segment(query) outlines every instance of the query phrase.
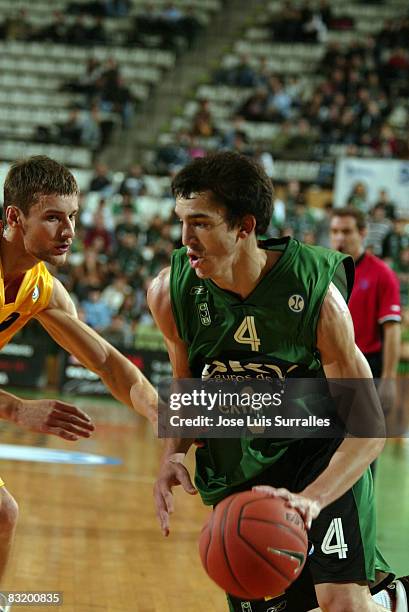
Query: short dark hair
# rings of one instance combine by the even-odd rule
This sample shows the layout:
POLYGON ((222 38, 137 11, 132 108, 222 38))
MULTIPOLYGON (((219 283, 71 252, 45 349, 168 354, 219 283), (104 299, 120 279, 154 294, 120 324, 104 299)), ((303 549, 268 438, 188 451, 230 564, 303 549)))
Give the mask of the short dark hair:
POLYGON ((252 214, 256 220, 256 233, 261 234, 266 232, 272 216, 274 191, 272 183, 261 165, 251 158, 235 152, 224 151, 209 154, 202 158, 196 158, 179 171, 172 181, 172 192, 175 197, 190 198, 193 194, 207 191, 211 192, 215 200, 227 208, 226 220, 230 228, 238 225, 245 214, 252 214))
POLYGON ((67 196, 79 194, 79 188, 75 178, 68 168, 54 160, 46 156, 39 155, 16 161, 11 166, 7 174, 4 185, 4 211, 9 206, 13 205, 17 206, 22 210, 24 214, 28 214, 31 207, 37 203, 41 195, 52 195, 67 196))
POLYGON ((360 210, 355 207, 351 206, 347 206, 342 208, 334 208, 332 212, 331 218, 338 217, 352 217, 355 219, 357 228, 359 230, 365 229, 367 225, 366 218, 365 214, 360 210))

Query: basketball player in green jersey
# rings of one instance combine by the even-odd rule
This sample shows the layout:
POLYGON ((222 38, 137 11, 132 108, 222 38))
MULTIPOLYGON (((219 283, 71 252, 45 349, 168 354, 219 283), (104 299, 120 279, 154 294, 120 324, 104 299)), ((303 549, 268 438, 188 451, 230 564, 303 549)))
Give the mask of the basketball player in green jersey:
MULTIPOLYGON (((353 283, 353 267, 350 257, 321 248, 306 246, 290 238, 258 244, 256 236, 265 232, 272 213, 272 185, 262 168, 243 156, 227 151, 191 161, 175 178, 172 187, 176 200, 176 213, 182 224, 182 240, 185 247, 174 253, 171 268, 162 271, 149 288, 148 299, 153 315, 165 338, 175 377, 223 380, 296 376, 300 377, 325 375, 329 378, 371 378, 371 372, 365 359, 355 344, 352 322, 346 303, 353 283)), ((375 546, 375 516, 371 475, 368 466, 382 451, 384 439, 347 439, 342 440, 208 439, 196 452, 196 485, 205 503, 214 505, 229 494, 258 485, 269 494, 284 498, 303 515, 314 550, 307 562, 303 580, 298 579, 290 589, 299 594, 284 599, 286 612, 302 612, 316 607, 333 612, 364 612, 386 610, 372 599, 368 585, 381 577, 390 583, 390 569, 375 546), (304 585, 314 582, 315 591, 308 600, 304 585)), ((157 513, 164 535, 169 534, 169 515, 173 510, 172 487, 180 483, 191 494, 197 492, 182 461, 193 440, 168 439, 155 489, 157 513)), ((229 597, 230 610, 264 612, 275 610, 275 602, 245 602, 229 597)))

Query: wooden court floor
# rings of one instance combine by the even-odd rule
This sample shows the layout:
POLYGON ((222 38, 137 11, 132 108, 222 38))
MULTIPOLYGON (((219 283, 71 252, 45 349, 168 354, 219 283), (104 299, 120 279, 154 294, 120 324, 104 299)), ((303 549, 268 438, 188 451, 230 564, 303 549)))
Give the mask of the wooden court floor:
MULTIPOLYGON (((92 439, 70 444, 53 437, 28 433, 4 422, 0 426, 2 444, 16 444, 88 452, 120 458, 122 465, 93 466, 2 460, 0 474, 20 504, 20 516, 13 556, 3 584, 3 591, 63 591, 64 601, 62 608, 43 606, 15 609, 76 612, 114 611, 119 612, 226 612, 224 595, 206 576, 201 567, 197 549, 197 538, 209 510, 201 505, 199 498, 189 496, 178 490, 176 496, 176 511, 172 519, 171 535, 166 539, 160 534, 154 513, 152 490, 160 454, 160 443, 153 438, 149 425, 122 406, 111 401, 82 400, 77 402, 92 416, 98 427, 92 439)), ((379 468, 377 485, 380 541, 387 558, 394 562, 399 573, 409 573, 409 444, 398 447, 392 445, 386 449, 379 468)))

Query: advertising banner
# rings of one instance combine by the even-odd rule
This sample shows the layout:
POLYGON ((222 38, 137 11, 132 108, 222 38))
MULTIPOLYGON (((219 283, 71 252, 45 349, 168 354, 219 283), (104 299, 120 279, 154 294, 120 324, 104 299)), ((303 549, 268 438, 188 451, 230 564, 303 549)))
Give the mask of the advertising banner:
POLYGON ((336 207, 345 206, 352 190, 356 184, 360 182, 364 184, 368 197, 369 209, 375 204, 378 198, 380 190, 386 190, 391 199, 395 203, 398 216, 409 217, 409 161, 378 159, 340 158, 337 163, 336 167, 334 197, 334 203, 336 207))

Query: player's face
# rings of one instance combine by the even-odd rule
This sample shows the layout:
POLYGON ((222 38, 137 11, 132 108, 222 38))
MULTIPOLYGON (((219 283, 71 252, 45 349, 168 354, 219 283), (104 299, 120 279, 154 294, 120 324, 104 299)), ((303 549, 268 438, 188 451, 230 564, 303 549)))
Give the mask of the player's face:
POLYGON ((355 259, 359 257, 363 249, 363 243, 366 231, 358 229, 355 217, 349 216, 342 217, 340 216, 334 216, 331 221, 330 228, 331 248, 350 255, 355 259))
POLYGON ((182 244, 187 247, 187 254, 191 266, 195 271, 198 277, 215 279, 222 275, 227 266, 232 265, 237 251, 238 237, 237 239, 238 229, 231 229, 227 224, 225 218, 225 207, 213 200, 209 191, 198 194, 193 194, 191 199, 177 198, 175 211, 182 224, 182 244))
POLYGON ((77 195, 69 196, 45 195, 40 197, 39 201, 30 208, 27 216, 20 212, 22 236, 26 253, 36 258, 57 266, 64 264, 75 233, 75 221, 78 210, 78 199, 77 195))

